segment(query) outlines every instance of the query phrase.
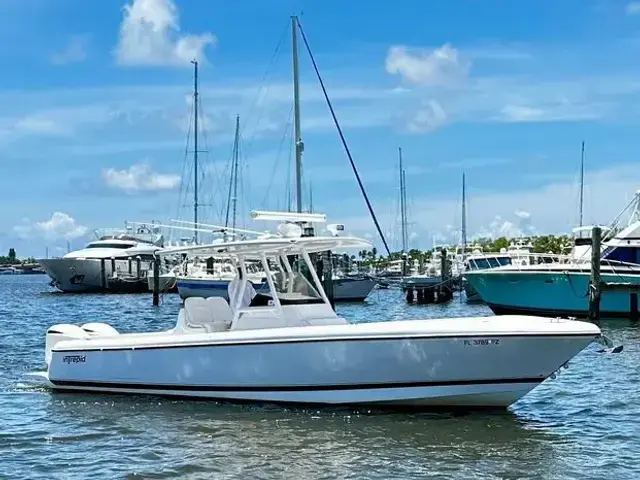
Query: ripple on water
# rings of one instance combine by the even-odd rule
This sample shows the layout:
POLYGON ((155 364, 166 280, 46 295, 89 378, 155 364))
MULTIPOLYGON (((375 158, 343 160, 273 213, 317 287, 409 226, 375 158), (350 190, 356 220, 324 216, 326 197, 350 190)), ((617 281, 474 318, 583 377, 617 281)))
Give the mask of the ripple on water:
MULTIPOLYGON (((0 477, 23 478, 280 478, 483 478, 599 479, 640 478, 638 423, 640 408, 638 389, 640 382, 640 329, 631 323, 608 323, 601 326, 614 343, 626 345, 622 355, 600 355, 595 347, 586 349, 554 381, 547 381, 503 414, 380 413, 364 409, 316 409, 194 401, 179 401, 145 397, 109 395, 55 394, 26 382, 24 374, 43 368, 44 331, 52 322, 108 321, 123 331, 169 328, 173 324, 178 305, 176 296, 165 296, 162 306, 153 310, 149 295, 65 295, 50 293, 43 276, 0 276, 0 318, 7 319, 0 342, 0 458, 0 477)), ((365 306, 351 305, 338 306, 341 314, 357 322, 375 318, 411 319, 488 314, 485 306, 468 306, 455 300, 449 306, 406 306, 399 292, 379 290, 365 306)))

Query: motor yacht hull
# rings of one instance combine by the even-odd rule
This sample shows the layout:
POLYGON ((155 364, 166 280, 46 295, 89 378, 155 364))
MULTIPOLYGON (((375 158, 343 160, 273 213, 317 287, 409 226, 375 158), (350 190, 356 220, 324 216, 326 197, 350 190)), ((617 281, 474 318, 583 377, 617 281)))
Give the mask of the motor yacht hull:
POLYGON ((430 332, 434 320, 405 322, 387 322, 385 326, 370 324, 270 329, 255 336, 246 331, 190 335, 160 334, 119 335, 103 341, 65 342, 52 350, 47 377, 51 388, 69 390, 168 395, 244 401, 432 407, 506 407, 516 401, 571 359, 599 335, 599 330, 590 323, 571 333, 559 327, 557 333, 489 333, 442 335, 430 332))
POLYGON ((364 301, 371 292, 375 286, 375 280, 369 277, 352 278, 351 277, 333 279, 333 292, 335 301, 349 301, 351 302, 364 301))
POLYGON ((147 292, 147 282, 146 277, 149 267, 149 262, 143 261, 141 267, 140 277, 136 276, 137 264, 135 260, 130 262, 126 259, 115 259, 115 271, 113 268, 111 259, 72 258, 38 259, 39 263, 52 280, 50 284, 62 292, 75 293, 108 292, 120 293, 131 292, 147 292))
MULTIPOLYGON (((528 314, 546 316, 562 316, 587 317, 589 309, 588 291, 590 274, 586 272, 556 271, 531 271, 499 272, 493 271, 467 273, 467 281, 496 314, 528 314)), ((600 310, 602 317, 628 317, 632 312, 634 303, 632 293, 621 291, 607 291, 602 294, 600 310)), ((640 274, 607 273, 603 268, 602 282, 627 282, 633 284, 640 284, 640 274)))

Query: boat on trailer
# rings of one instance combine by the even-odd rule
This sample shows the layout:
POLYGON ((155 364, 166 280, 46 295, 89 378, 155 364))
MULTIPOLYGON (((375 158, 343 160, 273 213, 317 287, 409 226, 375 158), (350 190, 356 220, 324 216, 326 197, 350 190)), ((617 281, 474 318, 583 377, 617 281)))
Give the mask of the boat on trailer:
MULTIPOLYGON (((601 334, 599 328, 591 323, 520 315, 399 321, 383 318, 365 323, 350 323, 333 311, 312 260, 315 253, 338 249, 371 247, 367 241, 352 237, 305 237, 291 223, 282 237, 230 242, 218 245, 183 247, 181 253, 229 258, 241 272, 230 292, 230 302, 220 297, 186 299, 179 312, 175 327, 166 331, 142 333, 121 333, 108 324, 91 322, 83 325, 57 324, 47 330, 45 352, 47 370, 41 374, 53 390, 147 394, 245 401, 398 407, 508 407, 557 371, 601 334), (255 291, 247 278, 246 262, 259 261, 267 274, 266 289, 255 291)), ((170 249, 162 254, 178 253, 170 249)))

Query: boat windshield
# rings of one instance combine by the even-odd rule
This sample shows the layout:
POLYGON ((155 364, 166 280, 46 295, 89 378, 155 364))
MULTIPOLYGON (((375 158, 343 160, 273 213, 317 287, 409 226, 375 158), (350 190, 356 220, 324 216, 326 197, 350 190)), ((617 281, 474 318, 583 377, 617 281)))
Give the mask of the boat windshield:
POLYGON ((479 258, 473 258, 468 260, 468 270, 479 270, 486 269, 495 268, 512 264, 510 257, 481 257, 479 258))
MULTIPOLYGON (((314 285, 305 262, 296 262, 290 272, 280 265, 271 265, 271 274, 274 282, 275 292, 279 300, 282 305, 321 303, 325 302, 314 285)), ((261 305, 273 297, 266 281, 257 292, 256 297, 252 303, 253 306, 261 305)))

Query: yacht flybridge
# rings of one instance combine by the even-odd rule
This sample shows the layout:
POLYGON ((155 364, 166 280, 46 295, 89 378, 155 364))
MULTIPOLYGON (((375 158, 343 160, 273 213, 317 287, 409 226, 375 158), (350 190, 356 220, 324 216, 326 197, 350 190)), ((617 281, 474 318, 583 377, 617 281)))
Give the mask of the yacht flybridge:
POLYGON ((164 250, 162 254, 210 255, 230 260, 240 272, 229 288, 230 302, 220 297, 186 299, 172 330, 144 333, 121 333, 106 323, 58 324, 47 329, 45 352, 47 370, 41 374, 52 389, 63 390, 168 395, 249 401, 400 406, 423 406, 507 407, 553 374, 601 334, 599 328, 591 323, 524 316, 482 317, 430 320, 396 321, 383 317, 374 322, 351 324, 332 309, 312 259, 314 253, 343 248, 369 248, 369 242, 353 237, 303 237, 300 226, 289 223, 278 238, 266 238, 164 250), (267 277, 264 289, 255 290, 247 278, 247 263, 259 261, 267 277))

